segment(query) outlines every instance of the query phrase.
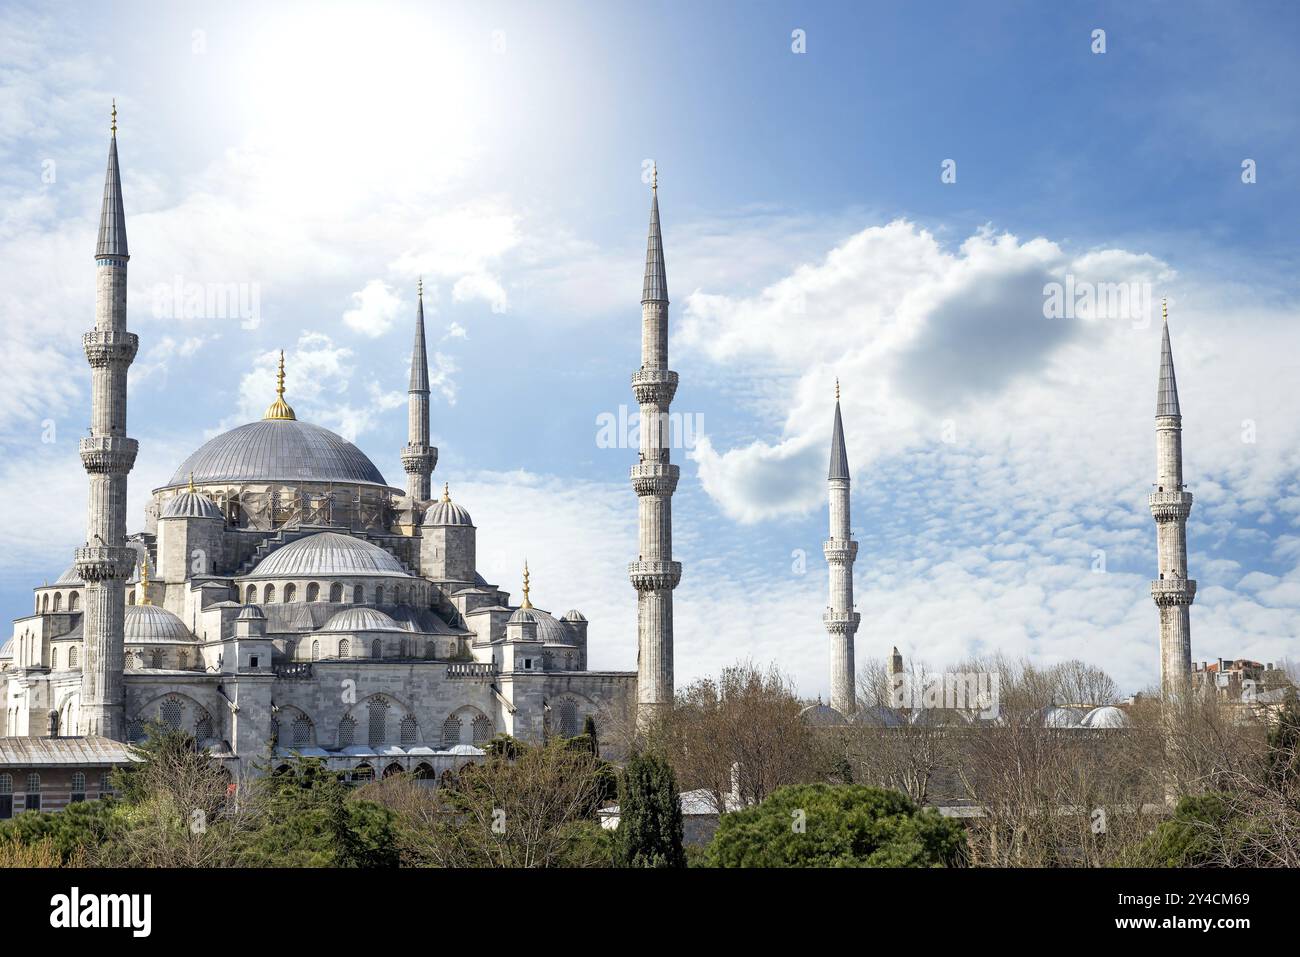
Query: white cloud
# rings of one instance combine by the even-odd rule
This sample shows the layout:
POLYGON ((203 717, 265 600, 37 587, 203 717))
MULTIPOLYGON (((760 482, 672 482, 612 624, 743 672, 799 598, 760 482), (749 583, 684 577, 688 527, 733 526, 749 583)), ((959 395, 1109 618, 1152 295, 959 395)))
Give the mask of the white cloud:
POLYGON ((350 329, 375 339, 389 331, 401 315, 408 311, 400 297, 383 280, 375 279, 369 281, 361 290, 353 293, 351 297, 356 306, 344 312, 343 321, 350 329))

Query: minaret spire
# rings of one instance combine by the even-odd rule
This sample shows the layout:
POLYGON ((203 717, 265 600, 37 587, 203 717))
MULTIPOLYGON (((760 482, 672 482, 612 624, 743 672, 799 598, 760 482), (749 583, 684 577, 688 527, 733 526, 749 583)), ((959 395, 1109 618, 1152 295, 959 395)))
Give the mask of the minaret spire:
POLYGON ((671 499, 679 478, 679 466, 670 463, 669 408, 678 384, 678 374, 668 369, 668 297, 658 202, 656 165, 653 173, 651 207, 642 300, 642 363, 631 382, 640 410, 640 440, 639 463, 631 468, 631 482, 639 500, 639 559, 629 565, 629 577, 638 594, 638 726, 644 729, 673 702, 673 592, 681 577, 681 563, 672 560, 671 499))
POLYGON ((850 516, 850 477, 840 403, 840 386, 837 378, 835 390, 836 397, 828 474, 829 500, 829 537, 822 546, 828 564, 829 600, 823 621, 831 640, 831 706, 847 718, 857 710, 854 667, 855 637, 861 615, 854 610, 853 591, 853 568, 859 544, 852 539, 850 516))
POLYGON ((1149 505, 1157 526, 1158 578, 1150 586, 1160 617, 1161 686, 1165 696, 1181 695, 1189 686, 1191 666, 1190 633, 1190 606, 1195 598, 1196 582, 1188 578, 1186 525, 1194 497, 1184 487, 1181 436, 1181 415, 1170 341, 1167 302, 1163 306, 1163 327, 1156 413, 1157 469, 1156 490, 1149 495, 1149 505))
POLYGON ((138 337, 126 329, 128 250, 116 138, 115 103, 95 261, 97 293, 94 328, 83 336, 83 344, 91 370, 91 434, 81 439, 78 447, 90 483, 86 546, 76 550, 75 561, 80 576, 86 583, 83 617, 84 650, 78 733, 125 740, 124 632, 125 588, 135 566, 136 551, 125 544, 127 480, 137 454, 137 442, 126 435, 128 369, 138 350, 138 337))
POLYGON ((431 474, 436 466, 438 450, 430 445, 430 429, 429 384, 423 302, 423 277, 417 280, 417 313, 408 392, 408 443, 403 449, 401 455, 403 467, 407 474, 407 496, 413 503, 428 501, 431 495, 431 474))

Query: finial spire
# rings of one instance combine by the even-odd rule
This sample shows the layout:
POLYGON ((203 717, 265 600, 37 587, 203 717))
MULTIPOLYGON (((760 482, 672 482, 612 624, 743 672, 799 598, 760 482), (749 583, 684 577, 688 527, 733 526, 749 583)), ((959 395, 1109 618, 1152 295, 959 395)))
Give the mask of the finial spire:
POLYGON ((525 559, 523 575, 523 599, 520 607, 526 609, 531 609, 533 606, 530 599, 530 595, 529 570, 527 561, 525 559))
POLYGON ((445 482, 444 485, 443 496, 442 494, 441 502, 450 504, 451 502, 449 491, 449 483, 445 482))
POLYGON ((423 285, 422 276, 417 278, 417 297, 422 300, 423 285))
POLYGON ((837 403, 840 401, 841 394, 840 391, 840 385, 838 377, 836 377, 835 382, 835 396, 837 403))
POLYGON ((1157 416, 1180 416, 1180 407, 1168 323, 1167 300, 1162 300, 1163 323, 1161 353, 1157 400, 1157 416))
POLYGON ((651 301, 668 302, 668 296, 657 192, 657 164, 652 171, 652 200, 643 286, 642 303, 651 301))
POLYGON ((652 190, 657 191, 657 162, 652 161, 652 190))
POLYGON ((188 483, 188 491, 193 494, 196 491, 193 479, 193 473, 192 470, 189 474, 188 483))
POLYGON ((101 214, 95 259, 109 258, 127 261, 129 257, 116 138, 116 109, 114 100, 112 116, 111 136, 101 210, 101 214))
POLYGON ((276 399, 268 408, 264 416, 264 420, 295 420, 296 416, 293 409, 285 402, 284 397, 285 366, 284 351, 280 349, 277 377, 276 399))
POLYGON ((1167 324, 1168 320, 1168 316, 1167 299, 1162 297, 1162 313, 1163 321, 1167 324))
POLYGON ((112 114, 111 132, 114 139, 117 129, 117 125, 116 121, 117 117, 117 112, 115 102, 115 96, 112 100, 112 109, 111 116, 112 114))
POLYGON ((836 400, 828 477, 829 480, 841 479, 846 480, 850 479, 850 475, 839 400, 839 388, 837 379, 836 392, 836 400))

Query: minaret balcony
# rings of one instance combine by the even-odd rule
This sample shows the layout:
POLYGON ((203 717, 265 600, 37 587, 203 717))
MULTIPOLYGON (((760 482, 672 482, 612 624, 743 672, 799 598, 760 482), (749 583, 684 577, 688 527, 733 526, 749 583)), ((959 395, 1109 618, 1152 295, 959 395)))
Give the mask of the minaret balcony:
POLYGON ((404 471, 410 474, 427 474, 432 472, 436 466, 438 458, 438 451, 436 447, 407 444, 401 452, 401 459, 404 471))
POLYGON ((1160 607, 1186 605, 1192 604, 1196 592, 1197 581, 1188 579, 1162 579, 1151 582, 1151 592, 1155 604, 1160 607))
POLYGON ((835 635, 854 635, 859 627, 861 616, 859 612, 843 612, 828 610, 823 614, 823 622, 828 632, 835 635))
POLYGON ((95 545, 74 549, 74 562, 78 573, 82 580, 88 583, 97 583, 112 580, 128 580, 135 570, 138 554, 134 548, 127 546, 115 546, 95 545))
POLYGON ((677 389, 679 380, 678 373, 670 370, 642 368, 632 375, 631 384, 638 403, 642 405, 651 404, 665 408, 671 402, 677 389))
POLYGON ((109 435, 82 437, 79 442, 79 450, 85 471, 94 474, 125 474, 131 471, 138 451, 138 442, 133 438, 109 435))
POLYGON ((135 358, 138 348, 138 338, 136 334, 124 331, 96 329, 83 334, 83 345, 89 364, 94 368, 105 368, 111 365, 128 366, 135 358))
POLYGON ((669 496, 675 492, 679 479, 680 471, 679 466, 669 463, 643 462, 631 467, 630 476, 633 488, 638 496, 656 495, 669 496))
POLYGON ((858 549, 858 543, 851 539, 831 539, 823 541, 823 551, 827 562, 837 562, 842 563, 855 561, 858 549))
POLYGON ((1185 520, 1191 512, 1193 498, 1192 493, 1182 490, 1153 492, 1149 496, 1149 504, 1153 517, 1158 524, 1177 520, 1185 520))
POLYGON ((682 567, 680 562, 672 561, 639 561, 630 563, 628 567, 630 580, 637 591, 659 591, 675 589, 680 580, 682 567))

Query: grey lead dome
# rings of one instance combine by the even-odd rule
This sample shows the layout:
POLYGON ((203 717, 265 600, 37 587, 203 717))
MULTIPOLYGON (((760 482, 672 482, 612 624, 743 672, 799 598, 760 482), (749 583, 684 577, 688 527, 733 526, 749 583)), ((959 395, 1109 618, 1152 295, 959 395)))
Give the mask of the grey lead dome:
POLYGON ((342 437, 324 428, 297 420, 266 419, 238 427, 213 438, 186 459, 173 475, 168 487, 186 485, 192 473, 194 483, 269 481, 294 482, 310 481, 386 485, 384 477, 364 453, 342 437))
POLYGON ((258 564, 249 577, 266 578, 270 577, 283 578, 349 576, 393 576, 410 577, 399 561, 387 551, 364 540, 333 532, 322 532, 292 542, 276 550, 258 564))

